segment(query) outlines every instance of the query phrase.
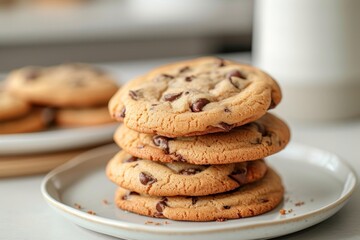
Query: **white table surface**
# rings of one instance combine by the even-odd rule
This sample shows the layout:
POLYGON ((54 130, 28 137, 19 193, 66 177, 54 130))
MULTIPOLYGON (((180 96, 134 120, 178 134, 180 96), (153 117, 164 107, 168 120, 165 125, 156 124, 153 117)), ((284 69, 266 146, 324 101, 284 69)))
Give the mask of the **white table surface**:
MULTIPOLYGON (((16 239, 29 239, 46 240, 50 239, 85 240, 114 239, 114 238, 92 232, 77 226, 66 220, 61 216, 54 212, 44 201, 40 193, 40 185, 43 175, 3 179, 0 180, 0 239, 12 240, 16 239)), ((336 153, 344 158, 347 162, 351 164, 359 177, 360 173, 360 119, 342 122, 321 124, 300 124, 289 121, 292 131, 292 140, 325 149, 336 153)), ((319 224, 305 230, 280 238, 281 239, 325 239, 329 240, 348 239, 360 239, 360 229, 359 225, 360 211, 360 192, 358 186, 351 199, 343 209, 331 218, 319 224)), ((105 64, 112 70, 118 72, 120 77, 124 80, 132 77, 153 67, 165 61, 147 61, 145 62, 119 63, 115 64, 105 64)), ((249 59, 248 55, 238 55, 234 54, 227 57, 238 59, 245 61, 249 59)))

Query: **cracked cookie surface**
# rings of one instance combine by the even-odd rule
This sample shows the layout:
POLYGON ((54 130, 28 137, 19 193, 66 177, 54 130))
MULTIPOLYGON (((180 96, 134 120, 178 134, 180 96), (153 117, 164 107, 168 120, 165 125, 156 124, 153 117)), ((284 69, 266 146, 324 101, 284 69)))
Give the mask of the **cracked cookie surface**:
POLYGON ((229 133, 216 133, 199 136, 170 138, 151 134, 140 133, 130 129, 123 125, 119 127, 114 136, 115 141, 123 149, 133 155, 141 158, 164 162, 170 162, 179 161, 194 164, 224 164, 264 158, 279 151, 285 147, 289 141, 290 137, 290 132, 288 127, 283 121, 271 114, 267 113, 266 115, 252 123, 232 129, 229 133))
POLYGON ((118 185, 132 191, 143 194, 147 194, 155 196, 201 196, 218 193, 226 192, 234 189, 238 187, 261 179, 266 174, 267 166, 263 160, 258 160, 247 162, 233 164, 213 165, 196 165, 184 163, 163 163, 140 159, 121 151, 109 162, 106 170, 108 178, 118 185))
POLYGON ((143 195, 127 190, 123 188, 119 188, 116 193, 115 200, 116 205, 121 209, 139 214, 149 216, 184 221, 222 221, 228 219, 235 219, 259 215, 274 209, 282 200, 284 193, 284 189, 282 185, 281 178, 270 167, 263 179, 239 188, 230 192, 201 197, 156 197, 147 195, 143 195))
POLYGON ((118 88, 114 80, 107 74, 103 71, 90 65, 77 63, 75 64, 67 64, 51 67, 27 67, 16 70, 10 73, 5 82, 7 90, 18 97, 35 104, 57 107, 89 107, 103 105, 107 104, 112 95, 116 92, 118 88))
POLYGON ((109 110, 114 118, 125 123, 127 127, 140 132, 157 134, 170 137, 202 135, 207 133, 228 131, 232 128, 256 120, 265 114, 267 110, 276 106, 281 101, 281 92, 279 86, 270 76, 256 68, 234 62, 211 57, 206 57, 163 66, 129 82, 112 98, 109 104, 109 110))

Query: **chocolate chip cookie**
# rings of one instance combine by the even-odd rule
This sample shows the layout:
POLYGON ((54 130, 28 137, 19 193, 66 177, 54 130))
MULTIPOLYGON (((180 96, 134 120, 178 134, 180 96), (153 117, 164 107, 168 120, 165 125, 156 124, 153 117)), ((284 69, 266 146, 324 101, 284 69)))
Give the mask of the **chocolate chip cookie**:
POLYGON ((0 91, 0 121, 3 121, 20 117, 25 115, 30 112, 31 108, 30 104, 23 100, 15 97, 1 90, 0 91))
POLYGON ((105 124, 113 122, 113 120, 109 115, 107 106, 101 106, 103 107, 83 108, 78 109, 74 108, 64 108, 56 110, 55 116, 55 120, 56 124, 60 126, 73 127, 97 125, 105 124))
POLYGON ((206 57, 193 60, 181 62, 160 67, 146 74, 127 83, 111 100, 109 104, 109 110, 114 118, 125 123, 127 127, 139 132, 156 134, 169 137, 201 135, 214 132, 226 132, 233 128, 253 121, 264 115, 268 109, 275 107, 281 101, 281 91, 276 82, 267 74, 254 67, 226 60, 210 57, 206 57))
POLYGON ((116 143, 126 151, 135 156, 141 158, 164 162, 172 162, 176 161, 185 162, 193 164, 224 164, 264 158, 279 151, 285 147, 289 141, 290 137, 290 132, 288 127, 282 120, 269 113, 254 122, 233 129, 227 133, 216 133, 199 136, 170 138, 162 136, 151 134, 140 133, 130 129, 123 125, 119 127, 114 136, 116 143))
POLYGON ((263 160, 258 160, 234 164, 212 165, 196 165, 184 163, 163 163, 140 159, 121 151, 109 162, 106 170, 108 178, 118 185, 131 191, 154 196, 201 196, 229 191, 241 186, 261 179, 265 174, 267 170, 267 166, 263 160))
POLYGON ((42 109, 34 109, 30 111, 30 112, 23 116, 13 119, 8 120, 0 121, 0 134, 1 134, 24 133, 38 131, 42 130, 47 127, 47 122, 45 117, 44 116, 44 110, 42 109))
POLYGON ((110 76, 100 69, 84 64, 65 64, 52 67, 28 67, 13 71, 9 75, 6 80, 6 89, 15 95, 31 103, 55 107, 89 107, 106 105, 113 94, 117 91, 118 87, 110 76))
POLYGON ((222 221, 228 219, 235 219, 254 216, 267 212, 275 208, 281 201, 283 197, 284 191, 280 177, 271 169, 269 168, 267 173, 263 179, 250 184, 245 185, 237 189, 230 192, 201 197, 159 197, 144 195, 121 188, 116 191, 115 202, 118 207, 124 210, 148 216, 184 221, 213 221, 217 220, 222 221))

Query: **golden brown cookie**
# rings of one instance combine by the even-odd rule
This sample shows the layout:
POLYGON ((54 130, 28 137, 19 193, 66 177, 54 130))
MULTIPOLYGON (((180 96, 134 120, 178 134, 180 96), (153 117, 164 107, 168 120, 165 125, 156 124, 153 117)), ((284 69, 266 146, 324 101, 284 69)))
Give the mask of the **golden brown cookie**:
POLYGON ((28 67, 13 71, 9 75, 6 80, 6 88, 13 94, 32 103, 42 105, 57 107, 89 107, 106 105, 111 97, 117 90, 118 88, 113 78, 101 70, 92 66, 84 64, 65 64, 52 67, 28 67))
POLYGON ((116 192, 115 201, 116 205, 121 209, 143 215, 182 221, 211 221, 229 219, 235 219, 259 215, 274 209, 282 200, 284 193, 284 189, 280 178, 273 170, 269 168, 267 173, 263 179, 250 184, 245 185, 237 189, 230 192, 201 197, 156 197, 147 195, 143 195, 121 188, 116 192))
POLYGON ((206 57, 177 63, 160 67, 127 83, 111 100, 109 104, 109 110, 114 118, 125 123, 127 127, 139 132, 156 134, 169 137, 201 135, 214 132, 221 132, 228 131, 233 128, 253 121, 264 115, 268 109, 276 106, 281 101, 281 91, 276 82, 267 74, 254 67, 212 57, 206 57))
POLYGON ((44 113, 42 109, 37 109, 33 110, 24 116, 14 119, 2 121, 0 121, 0 134, 4 134, 21 133, 31 132, 43 130, 47 126, 47 122, 44 116, 44 113))
POLYGON ((31 108, 30 104, 23 100, 15 97, 6 92, 0 90, 0 121, 3 121, 20 117, 25 115, 30 112, 31 108))
POLYGON ((56 110, 55 116, 55 120, 56 124, 60 126, 71 127, 85 126, 98 125, 110 123, 114 121, 110 116, 108 110, 107 106, 101 106, 103 107, 83 108, 70 108, 64 109, 66 108, 56 110))
POLYGON ((126 151, 135 156, 141 158, 164 162, 180 161, 195 164, 223 164, 246 161, 264 158, 279 151, 285 147, 289 141, 290 137, 290 132, 288 126, 280 119, 269 113, 254 122, 233 129, 227 133, 216 133, 199 136, 169 138, 152 134, 140 133, 130 129, 123 125, 119 127, 114 136, 116 143, 126 151))
POLYGON ((129 190, 143 194, 147 194, 155 196, 201 196, 225 192, 232 190, 246 184, 259 180, 266 174, 267 166, 263 160, 258 160, 233 164, 213 165, 196 165, 184 163, 163 163, 140 159, 121 151, 108 163, 107 170, 107 174, 108 178, 118 185, 129 190))

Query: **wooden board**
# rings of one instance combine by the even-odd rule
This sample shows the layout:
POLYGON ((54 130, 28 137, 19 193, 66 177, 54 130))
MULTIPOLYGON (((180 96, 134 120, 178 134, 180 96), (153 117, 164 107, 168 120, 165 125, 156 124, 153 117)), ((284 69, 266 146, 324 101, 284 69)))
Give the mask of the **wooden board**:
POLYGON ((80 154, 91 149, 87 148, 85 149, 71 150, 71 151, 52 153, 35 155, 15 156, 0 156, 0 177, 8 177, 21 176, 35 174, 45 173, 49 171, 80 154))

